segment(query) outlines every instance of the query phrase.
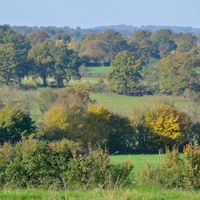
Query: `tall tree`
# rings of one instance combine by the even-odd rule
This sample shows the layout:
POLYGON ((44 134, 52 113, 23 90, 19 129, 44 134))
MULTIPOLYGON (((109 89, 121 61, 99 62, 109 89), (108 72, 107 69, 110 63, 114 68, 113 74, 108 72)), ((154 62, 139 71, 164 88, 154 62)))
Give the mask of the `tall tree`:
POLYGON ((118 93, 131 95, 132 94, 141 94, 141 81, 142 77, 140 73, 141 67, 141 62, 136 59, 132 53, 125 51, 118 53, 116 57, 111 64, 110 70, 108 76, 108 81, 110 85, 111 88, 118 93))
POLYGON ((138 32, 137 30, 129 40, 129 50, 137 55, 138 59, 140 59, 143 65, 144 65, 149 61, 151 57, 156 58, 158 58, 158 51, 156 46, 154 42, 151 41, 151 37, 152 33, 150 31, 146 30, 139 30, 138 32))
POLYGON ((154 42, 157 47, 159 52, 159 56, 162 58, 165 57, 175 50, 177 46, 176 47, 176 43, 173 40, 173 32, 171 30, 167 29, 161 29, 157 31, 153 34, 152 34, 151 38, 152 42, 154 42))
POLYGON ((65 80, 68 82, 71 78, 76 77, 76 78, 80 77, 78 67, 79 69, 79 59, 76 52, 75 53, 72 49, 68 49, 66 45, 61 43, 61 44, 54 45, 52 48, 52 53, 54 61, 53 71, 52 74, 56 81, 58 86, 61 87, 65 86, 63 81, 65 80))
POLYGON ((50 75, 52 72, 53 67, 54 63, 54 58, 52 52, 52 47, 53 43, 50 41, 45 41, 45 42, 37 44, 30 50, 28 55, 28 59, 32 64, 33 65, 32 72, 35 75, 39 75, 39 77, 41 77, 43 81, 43 86, 47 86, 48 84, 47 79, 50 75))
POLYGON ((15 50, 13 46, 9 44, 0 44, 0 76, 3 82, 7 85, 8 85, 14 81, 16 76, 16 69, 18 62, 17 64, 17 59, 15 50))
MULTIPOLYGON (((19 85, 21 84, 21 79, 28 73, 27 62, 26 64, 27 59, 27 55, 30 48, 30 44, 24 36, 11 30, 9 26, 0 26, 0 44, 7 44, 12 45, 14 53, 15 54, 17 59, 15 65, 16 63, 15 72, 15 78, 19 85)), ((12 58, 11 59, 12 61, 12 58)))
POLYGON ((166 94, 173 94, 178 95, 183 94, 183 92, 187 89, 195 90, 196 91, 200 91, 200 73, 199 75, 196 69, 196 58, 190 53, 180 53, 176 52, 162 59, 158 65, 158 71, 160 78, 160 91, 166 94))

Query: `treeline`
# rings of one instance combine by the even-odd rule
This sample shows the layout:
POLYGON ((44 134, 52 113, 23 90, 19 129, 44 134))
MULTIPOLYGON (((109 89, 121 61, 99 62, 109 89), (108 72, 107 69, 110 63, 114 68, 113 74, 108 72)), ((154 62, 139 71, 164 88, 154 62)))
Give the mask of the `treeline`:
POLYGON ((200 91, 200 48, 198 45, 198 38, 194 35, 190 33, 174 33, 170 30, 166 29, 162 29, 152 33, 146 30, 141 30, 137 31, 130 37, 125 37, 121 34, 113 30, 107 30, 101 33, 93 33, 85 37, 81 40, 73 40, 70 35, 66 32, 57 35, 53 39, 46 33, 40 30, 31 33, 26 37, 15 32, 7 26, 0 26, 0 73, 1 81, 6 84, 18 83, 20 85, 23 78, 28 76, 41 78, 44 86, 48 86, 48 78, 52 78, 57 86, 62 87, 72 78, 80 78, 79 70, 79 66, 84 65, 100 65, 98 63, 111 65, 110 71, 107 78, 109 85, 109 89, 120 94, 133 95, 139 95, 161 93, 169 95, 183 95, 187 89, 198 92, 200 91))

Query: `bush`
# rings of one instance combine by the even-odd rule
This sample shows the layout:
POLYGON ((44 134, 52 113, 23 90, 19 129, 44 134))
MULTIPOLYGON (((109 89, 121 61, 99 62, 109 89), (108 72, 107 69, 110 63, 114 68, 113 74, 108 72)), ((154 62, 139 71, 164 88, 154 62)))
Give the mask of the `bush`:
POLYGON ((100 149, 96 149, 98 150, 91 151, 86 157, 82 156, 75 156, 73 160, 70 162, 68 170, 65 176, 65 181, 66 179, 67 186, 73 185, 73 187, 75 186, 78 188, 88 189, 91 188, 107 188, 122 187, 129 183, 130 184, 132 179, 131 174, 133 167, 133 166, 132 162, 128 162, 128 161, 122 165, 114 165, 110 164, 109 155, 100 149))
POLYGON ((199 189, 200 187, 200 152, 199 148, 195 148, 190 145, 187 145, 184 150, 184 157, 180 158, 177 148, 172 148, 174 149, 170 152, 168 149, 166 152, 166 159, 164 163, 154 167, 147 165, 145 169, 143 170, 141 179, 143 185, 153 185, 161 187, 170 188, 180 188, 199 189))
POLYGON ((87 155, 81 155, 79 152, 79 147, 73 142, 65 140, 53 143, 49 143, 31 138, 23 140, 15 145, 5 144, 0 148, 0 187, 19 188, 50 188, 65 189, 104 188, 115 185, 122 186, 129 180, 130 183, 130 174, 133 168, 132 163, 127 164, 123 166, 114 166, 110 164, 109 155, 100 149, 92 151, 87 155))
MULTIPOLYGON (((63 172, 67 169, 67 164, 72 155, 69 149, 65 147, 66 148, 52 148, 45 142, 29 138, 29 139, 23 141, 13 146, 6 144, 0 149, 0 157, 1 179, 1 183, 0 181, 1 186, 17 187, 18 188, 30 187, 41 188, 39 187, 47 188, 57 183, 57 187, 61 187, 62 183, 61 177, 63 172)), ((58 147, 58 144, 55 146, 58 147)))
POLYGON ((22 139, 23 136, 27 136, 31 134, 34 130, 33 122, 30 116, 19 109, 14 107, 5 107, 0 110, 0 144, 2 144, 5 142, 9 142, 14 143, 22 139))
POLYGON ((198 147, 194 147, 190 145, 186 145, 184 149, 185 167, 185 175, 186 173, 185 182, 185 187, 187 187, 191 188, 200 189, 200 148, 198 147))

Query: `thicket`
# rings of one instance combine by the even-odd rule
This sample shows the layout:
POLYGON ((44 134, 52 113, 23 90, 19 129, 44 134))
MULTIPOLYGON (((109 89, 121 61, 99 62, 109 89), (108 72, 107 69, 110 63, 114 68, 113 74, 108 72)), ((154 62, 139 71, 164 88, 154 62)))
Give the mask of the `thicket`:
POLYGON ((65 140, 58 142, 54 142, 48 143, 44 141, 40 141, 32 138, 23 139, 23 140, 15 145, 13 145, 6 143, 0 148, 0 187, 19 188, 38 188, 67 189, 81 189, 104 188, 121 187, 131 183, 131 176, 133 165, 131 162, 127 162, 122 165, 115 165, 111 164, 107 153, 100 149, 92 150, 87 154, 84 155, 77 151, 79 150, 76 144, 65 140))
POLYGON ((180 155, 177 148, 173 146, 173 150, 171 152, 168 148, 166 151, 166 159, 164 163, 159 165, 155 167, 148 165, 145 168, 142 173, 141 180, 141 181, 143 185, 153 185, 161 187, 170 188, 175 188, 196 189, 200 189, 200 149, 199 147, 195 147, 191 145, 186 145, 183 152, 183 156, 180 155))

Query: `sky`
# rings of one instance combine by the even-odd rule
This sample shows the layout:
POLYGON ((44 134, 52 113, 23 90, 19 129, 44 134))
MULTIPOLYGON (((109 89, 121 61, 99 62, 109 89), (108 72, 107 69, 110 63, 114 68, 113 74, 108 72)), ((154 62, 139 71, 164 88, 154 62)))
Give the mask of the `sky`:
POLYGON ((61 27, 66 26, 75 27, 79 26, 83 28, 90 28, 103 25, 118 25, 123 24, 136 26, 147 25, 161 25, 166 26, 166 25, 189 26, 200 28, 200 0, 0 0, 1 11, 0 12, 0 24, 20 25, 37 26, 56 26, 61 27))

